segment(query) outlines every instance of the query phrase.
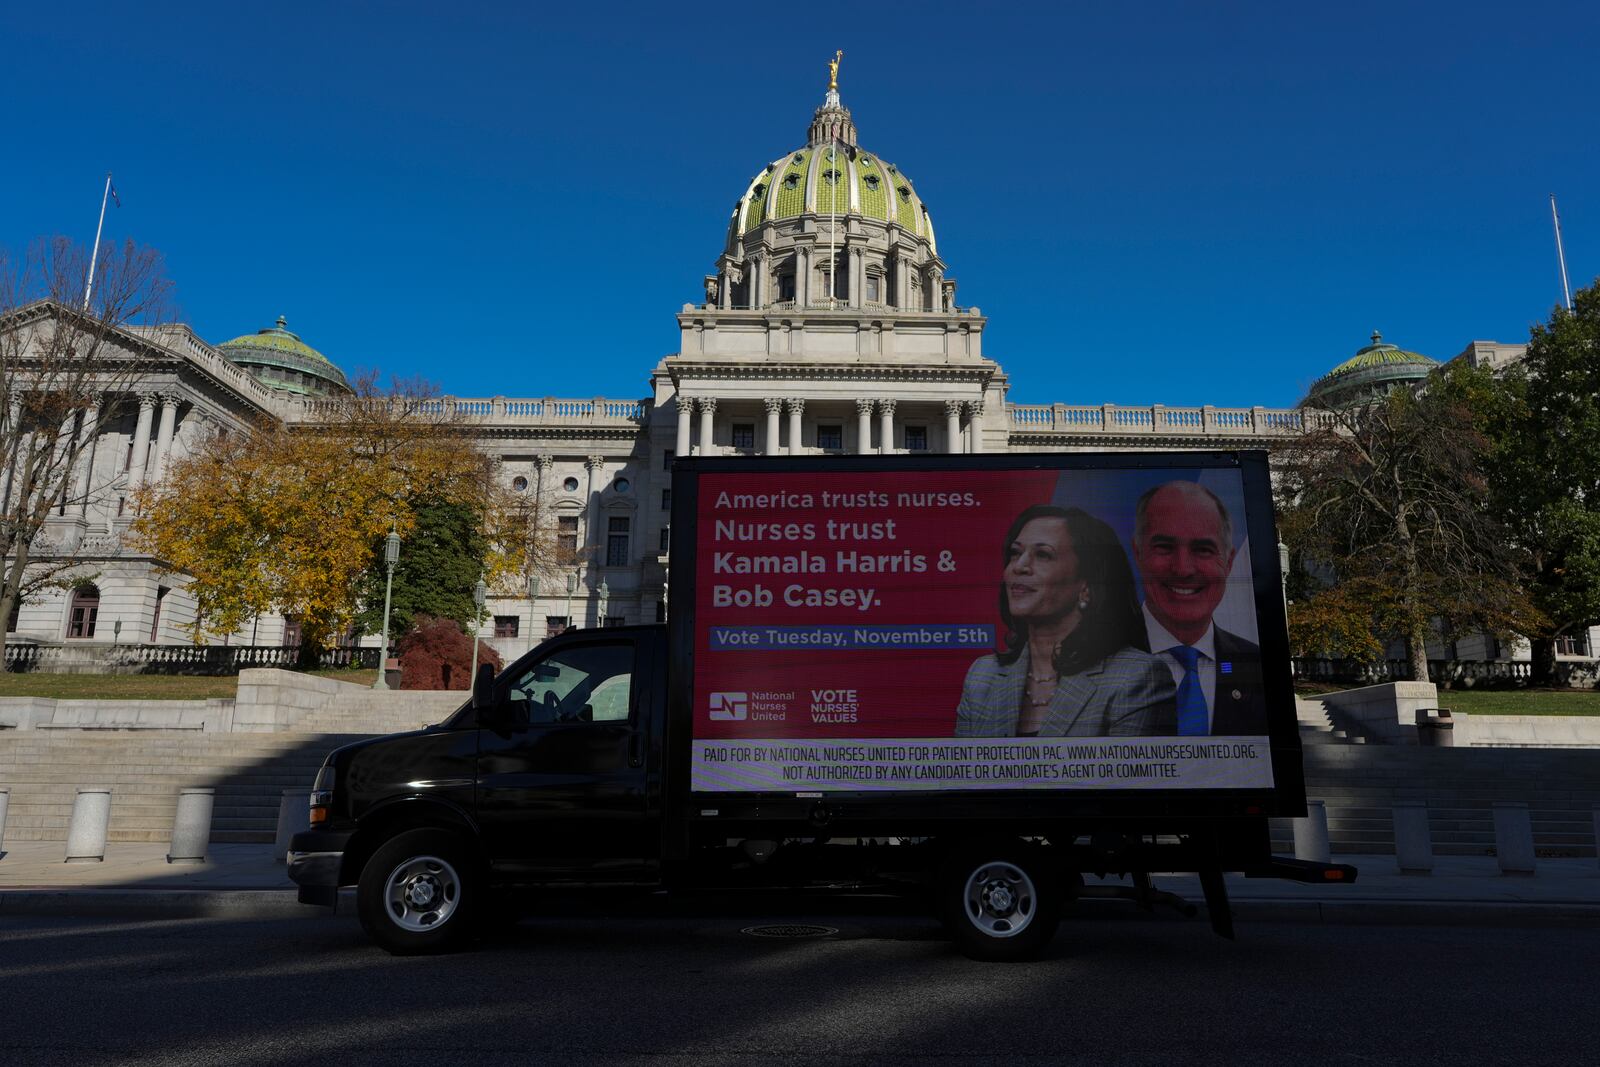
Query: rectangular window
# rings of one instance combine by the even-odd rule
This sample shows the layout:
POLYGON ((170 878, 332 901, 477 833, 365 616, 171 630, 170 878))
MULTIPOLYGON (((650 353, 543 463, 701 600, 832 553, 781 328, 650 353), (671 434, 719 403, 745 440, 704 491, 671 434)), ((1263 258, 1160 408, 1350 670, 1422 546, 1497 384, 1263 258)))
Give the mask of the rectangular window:
POLYGON ((516 638, 519 634, 519 626, 520 616, 495 615, 493 635, 498 638, 516 638))
POLYGON ((881 279, 873 276, 868 276, 866 284, 866 299, 870 302, 878 303, 881 299, 881 279))
POLYGON ((1574 656, 1589 656, 1588 630, 1584 630, 1574 633, 1564 634, 1556 638, 1555 645, 1556 654, 1574 656))
POLYGON ((675 459, 675 449, 666 449, 663 453, 663 459, 662 470, 670 472, 673 463, 675 459))
POLYGON ((816 429, 817 439, 817 447, 824 450, 843 450, 843 424, 819 424, 816 429))
POLYGON ((755 423, 732 423, 732 447, 737 448, 753 449, 755 445, 755 423))
POLYGON ((131 469, 131 465, 134 449, 134 441, 130 437, 124 463, 123 472, 127 472, 131 469))
POLYGON ((794 274, 790 273, 779 274, 777 280, 779 301, 793 301, 796 297, 796 283, 794 274))
POLYGON ((926 451, 928 447, 927 438, 927 428, 922 426, 913 426, 909 425, 904 428, 905 442, 905 448, 909 451, 926 451))
POLYGON ((126 497, 119 497, 117 505, 117 517, 123 517, 126 503, 126 497))
POLYGON ((664 512, 670 512, 671 508, 671 488, 666 488, 661 490, 661 510, 664 512))
POLYGON ((608 534, 606 566, 626 566, 628 562, 629 519, 625 517, 610 517, 608 523, 608 534))
POLYGON ((569 557, 577 553, 578 545, 578 516, 558 516, 557 545, 569 557))
POLYGON ((546 616, 546 636, 555 636, 565 632, 569 627, 569 616, 546 616))
POLYGON ((659 552, 666 555, 670 550, 670 526, 662 526, 660 529, 659 546, 659 552))

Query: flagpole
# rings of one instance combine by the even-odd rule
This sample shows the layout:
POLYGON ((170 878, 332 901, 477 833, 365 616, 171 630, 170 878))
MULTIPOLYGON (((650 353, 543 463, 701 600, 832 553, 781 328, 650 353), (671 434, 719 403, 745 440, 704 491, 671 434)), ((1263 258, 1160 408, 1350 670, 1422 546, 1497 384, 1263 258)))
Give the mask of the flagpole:
POLYGON ((1550 200, 1562 282, 1566 309, 1570 312, 1573 310, 1561 231, 1555 196, 1551 193, 1550 200))
POLYGON ((83 309, 86 314, 89 310, 93 284, 97 261, 98 247, 103 229, 103 224, 112 181, 112 174, 108 171, 102 199, 102 205, 94 243, 92 251, 83 305, 83 309))

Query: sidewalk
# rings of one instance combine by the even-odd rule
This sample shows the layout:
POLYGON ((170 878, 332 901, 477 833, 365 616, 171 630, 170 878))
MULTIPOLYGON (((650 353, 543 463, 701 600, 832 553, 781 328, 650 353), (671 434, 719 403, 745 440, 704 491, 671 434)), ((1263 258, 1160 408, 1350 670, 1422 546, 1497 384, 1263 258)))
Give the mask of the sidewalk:
MULTIPOLYGON (((165 845, 157 843, 110 843, 103 863, 66 864, 64 842, 22 842, 6 846, 0 857, 0 916, 22 914, 178 916, 225 916, 237 918, 286 918, 325 915, 325 911, 299 904, 282 862, 274 861, 270 844, 212 844, 207 861, 200 864, 167 864, 165 845)), ((1360 868, 1354 885, 1308 885, 1269 879, 1228 878, 1230 899, 1238 920, 1360 923, 1393 922, 1448 924, 1462 922, 1551 920, 1600 922, 1600 864, 1594 859, 1540 859, 1535 876, 1502 876, 1493 857, 1436 857, 1432 876, 1400 875, 1393 856, 1335 856, 1360 868)), ((1204 902, 1195 876, 1157 875, 1156 884, 1198 906, 1204 902)), ((1129 908, 1121 902, 1085 901, 1085 906, 1129 908)))

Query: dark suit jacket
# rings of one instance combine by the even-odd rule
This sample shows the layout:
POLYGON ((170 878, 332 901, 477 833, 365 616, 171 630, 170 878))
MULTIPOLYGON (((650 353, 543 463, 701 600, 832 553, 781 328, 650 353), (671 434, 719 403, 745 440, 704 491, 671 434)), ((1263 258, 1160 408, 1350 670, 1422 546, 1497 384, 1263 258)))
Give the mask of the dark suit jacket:
POLYGON ((1261 673, 1260 649, 1257 645, 1217 627, 1214 632, 1214 645, 1217 661, 1217 674, 1211 734, 1216 735, 1267 735, 1267 708, 1261 673), (1230 665, 1229 673, 1223 673, 1223 664, 1230 665))
MULTIPOLYGON (((1165 662, 1146 652, 1124 647, 1080 673, 1062 677, 1042 721, 1038 736, 1168 736, 1176 733, 1175 687, 1165 662)), ((978 658, 968 671, 957 713, 955 737, 1015 736, 1030 663, 1030 652, 1025 646, 1017 660, 1006 666, 993 654, 978 658)))

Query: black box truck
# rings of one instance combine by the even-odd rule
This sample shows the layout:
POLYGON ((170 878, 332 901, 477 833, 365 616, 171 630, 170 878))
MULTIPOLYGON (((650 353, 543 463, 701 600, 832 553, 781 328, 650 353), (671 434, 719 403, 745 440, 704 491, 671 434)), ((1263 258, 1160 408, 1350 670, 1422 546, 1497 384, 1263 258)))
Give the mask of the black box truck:
POLYGON ((456 946, 518 893, 579 888, 587 893, 768 887, 881 887, 919 894, 938 908, 960 950, 978 959, 1030 958, 1046 946, 1089 873, 1128 875, 1127 896, 1151 902, 1150 872, 1198 872, 1214 929, 1231 936, 1223 872, 1339 883, 1355 870, 1273 857, 1267 818, 1305 815, 1305 796, 1267 459, 1263 451, 1098 454, 708 458, 675 462, 667 623, 571 631, 546 641, 498 675, 483 667, 466 706, 433 728, 354 743, 330 754, 313 787, 310 830, 293 837, 288 867, 305 903, 332 905, 341 887, 355 886, 360 919, 373 940, 398 953, 456 946))

